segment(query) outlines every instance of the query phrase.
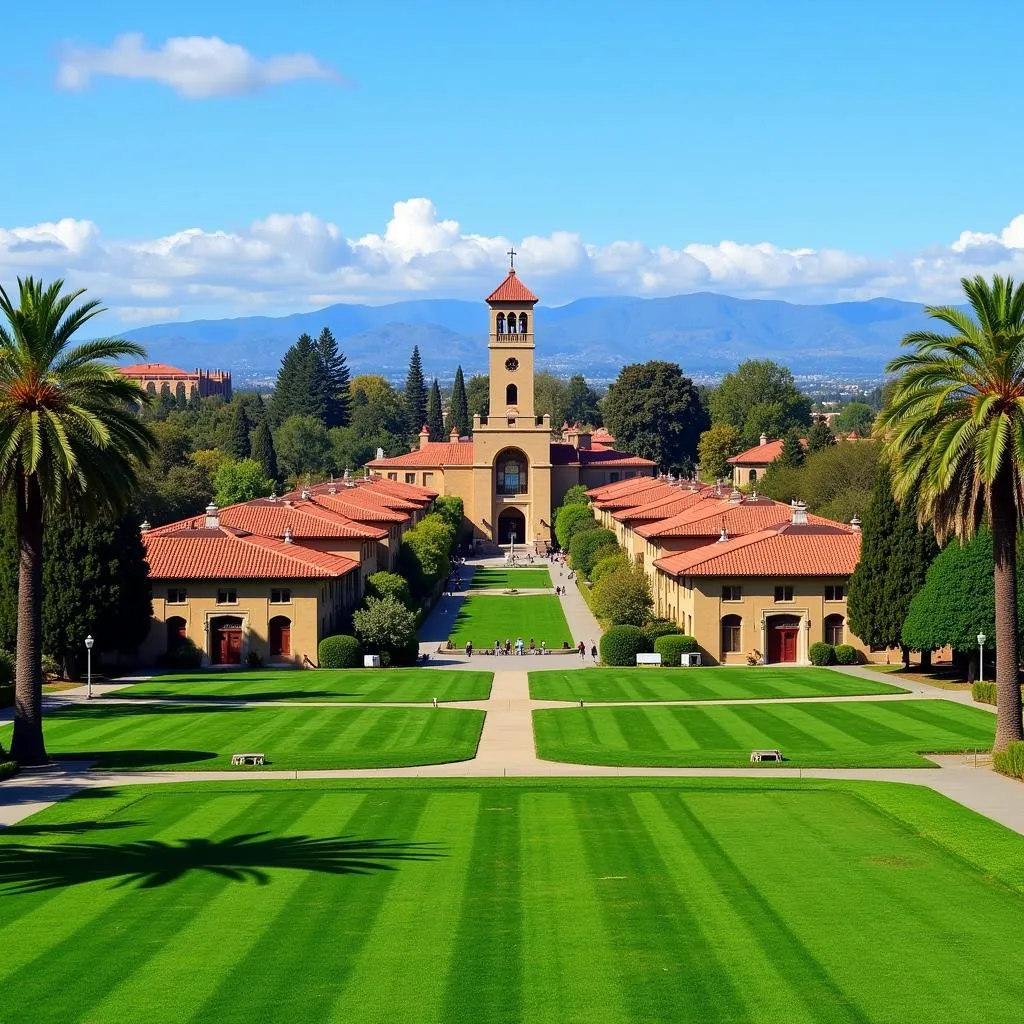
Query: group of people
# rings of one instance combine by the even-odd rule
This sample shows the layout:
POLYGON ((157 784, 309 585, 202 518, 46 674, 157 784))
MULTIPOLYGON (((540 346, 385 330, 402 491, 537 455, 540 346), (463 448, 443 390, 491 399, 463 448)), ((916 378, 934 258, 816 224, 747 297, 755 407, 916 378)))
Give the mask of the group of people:
POLYGON ((514 554, 510 554, 506 559, 506 566, 510 567, 528 565, 533 565, 535 560, 533 554, 528 552, 525 556, 514 554))

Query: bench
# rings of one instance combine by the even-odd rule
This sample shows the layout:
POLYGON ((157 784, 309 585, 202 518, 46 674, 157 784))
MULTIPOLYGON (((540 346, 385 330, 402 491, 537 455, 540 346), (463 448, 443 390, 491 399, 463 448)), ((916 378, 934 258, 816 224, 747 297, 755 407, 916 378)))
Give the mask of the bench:
POLYGON ((236 753, 232 755, 231 763, 233 766, 250 764, 255 765, 265 765, 265 754, 256 752, 255 753, 236 753))
POLYGON ((635 662, 637 666, 660 666, 662 663, 662 658, 660 653, 637 653, 635 662))
POLYGON ((780 750, 776 749, 764 749, 760 750, 753 750, 750 755, 750 763, 756 763, 766 761, 775 761, 780 762, 784 760, 783 756, 780 750))

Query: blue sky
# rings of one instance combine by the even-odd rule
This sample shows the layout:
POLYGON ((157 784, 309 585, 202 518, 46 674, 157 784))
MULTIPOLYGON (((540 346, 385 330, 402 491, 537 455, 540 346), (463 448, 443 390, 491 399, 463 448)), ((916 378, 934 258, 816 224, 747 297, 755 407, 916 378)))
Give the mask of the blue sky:
POLYGON ((945 297, 965 267, 1013 267, 1023 246, 1024 141, 1016 126, 1023 5, 992 2, 981 19, 954 3, 706 3, 354 2, 306 0, 296 5, 183 0, 167 5, 39 0, 6 11, 0 43, 0 97, 15 155, 0 162, 0 280, 39 267, 102 290, 129 320, 175 313, 183 317, 308 308, 323 299, 475 294, 496 275, 508 240, 524 250, 521 269, 556 301, 605 292, 660 294, 702 289, 809 301, 889 294, 922 299, 945 297), (138 33, 156 51, 176 37, 216 38, 243 48, 254 61, 306 54, 299 80, 214 86, 199 98, 182 94, 180 61, 154 82, 159 55, 121 56, 118 74, 102 74, 124 33, 138 33), (408 208, 396 219, 393 205, 418 198, 434 205, 408 208), (72 220, 57 232, 31 228, 72 220), (302 223, 266 219, 310 214, 302 223))

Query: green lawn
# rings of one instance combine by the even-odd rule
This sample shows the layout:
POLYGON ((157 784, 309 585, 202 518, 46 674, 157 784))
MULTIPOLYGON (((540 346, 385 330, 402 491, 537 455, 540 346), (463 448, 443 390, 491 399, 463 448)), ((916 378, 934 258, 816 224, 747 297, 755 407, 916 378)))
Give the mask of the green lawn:
POLYGON ((542 758, 555 761, 616 766, 699 766, 710 767, 749 766, 749 752, 756 748, 779 748, 791 767, 927 767, 930 763, 919 752, 957 752, 967 749, 989 749, 994 735, 995 716, 984 711, 945 701, 913 700, 893 702, 847 702, 703 706, 648 706, 551 709, 533 712, 537 754, 542 758))
POLYGON ((435 695, 440 701, 485 700, 490 696, 492 673, 407 668, 367 670, 245 670, 234 672, 211 672, 163 676, 117 691, 117 697, 174 698, 226 698, 250 701, 262 700, 344 702, 430 702, 435 695))
POLYGON ((530 696, 537 700, 638 701, 752 699, 901 693, 906 691, 886 683, 818 668, 798 668, 786 669, 701 667, 677 669, 595 668, 572 671, 558 671, 529 673, 530 696))
POLYGON ((762 780, 614 780, 462 782, 307 782, 146 786, 88 793, 0 832, 0 1019, 38 1024, 156 1022, 382 1024, 587 1024, 784 1022, 788 1024, 953 1024, 1020 1019, 1024 978, 1011 947, 1024 915, 1024 838, 919 787, 762 780), (1006 936, 1011 955, 993 956, 993 936, 1006 936))
POLYGON ((515 588, 524 589, 553 588, 548 568, 541 566, 536 568, 478 568, 472 576, 469 587, 470 590, 515 588))
POLYGON ((470 639, 478 650, 488 647, 493 648, 494 642, 521 637, 527 645, 532 637, 538 646, 545 640, 548 648, 560 648, 564 640, 574 645, 559 599, 553 595, 523 595, 517 596, 477 595, 466 598, 461 605, 449 637, 460 649, 470 639))
MULTIPOLYGON (((125 703, 69 706, 45 720, 47 751, 56 758, 97 760, 97 768, 113 770, 197 770, 228 769, 233 752, 265 752, 268 769, 300 770, 410 766, 464 760, 474 757, 485 713, 478 711, 445 709, 281 707, 265 708, 208 704, 204 707, 182 703, 149 705, 125 703)), ((0 731, 0 743, 9 746, 9 727, 0 731)))

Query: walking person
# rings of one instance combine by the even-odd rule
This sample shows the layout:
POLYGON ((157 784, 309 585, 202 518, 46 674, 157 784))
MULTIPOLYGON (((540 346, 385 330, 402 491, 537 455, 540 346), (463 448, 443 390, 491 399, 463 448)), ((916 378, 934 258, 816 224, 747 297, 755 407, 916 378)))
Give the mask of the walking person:
POLYGON ((472 641, 467 641, 465 646, 465 650, 467 657, 472 657, 473 650, 473 646, 472 641))
POLYGON ((592 661, 596 666, 598 659, 598 649, 596 645, 592 642, 591 651, 592 661))
POLYGON ((586 651, 585 644, 581 639, 578 644, 577 649, 581 658, 581 660, 585 660, 586 651))

